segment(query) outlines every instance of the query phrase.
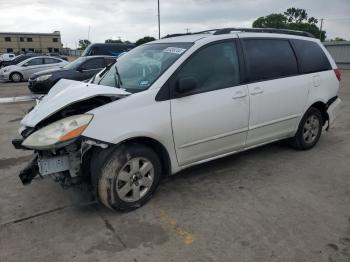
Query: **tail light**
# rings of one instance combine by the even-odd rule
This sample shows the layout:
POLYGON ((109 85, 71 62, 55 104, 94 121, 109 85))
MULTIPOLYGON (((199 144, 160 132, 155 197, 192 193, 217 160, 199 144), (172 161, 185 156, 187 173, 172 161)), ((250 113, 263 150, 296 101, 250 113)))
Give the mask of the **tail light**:
POLYGON ((341 82, 341 73, 339 69, 334 69, 335 74, 339 82, 340 80, 341 82))

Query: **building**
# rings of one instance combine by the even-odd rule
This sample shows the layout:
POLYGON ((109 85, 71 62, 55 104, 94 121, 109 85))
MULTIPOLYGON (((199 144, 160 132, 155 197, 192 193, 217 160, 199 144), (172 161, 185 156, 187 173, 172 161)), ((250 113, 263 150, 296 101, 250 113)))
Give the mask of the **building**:
POLYGON ((19 53, 26 52, 49 53, 53 52, 56 53, 61 52, 62 46, 60 31, 55 31, 52 33, 35 33, 13 32, 0 32, 0 53, 19 53))
POLYGON ((332 56, 335 61, 340 69, 350 69, 350 41, 326 41, 328 42, 323 42, 324 45, 332 56))

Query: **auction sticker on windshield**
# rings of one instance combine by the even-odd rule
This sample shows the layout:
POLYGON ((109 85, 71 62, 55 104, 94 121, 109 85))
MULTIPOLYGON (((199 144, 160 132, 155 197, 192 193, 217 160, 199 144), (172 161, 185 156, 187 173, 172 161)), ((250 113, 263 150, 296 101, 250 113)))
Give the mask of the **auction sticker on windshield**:
POLYGON ((181 54, 186 51, 186 49, 175 47, 167 47, 167 48, 162 51, 164 52, 178 54, 180 55, 181 54))

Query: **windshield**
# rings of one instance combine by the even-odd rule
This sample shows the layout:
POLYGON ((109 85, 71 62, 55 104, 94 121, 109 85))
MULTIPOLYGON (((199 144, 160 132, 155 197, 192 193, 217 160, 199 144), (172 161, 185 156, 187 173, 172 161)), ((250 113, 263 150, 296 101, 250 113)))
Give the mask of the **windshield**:
POLYGON ((193 44, 191 43, 159 43, 157 44, 149 44, 138 47, 130 51, 119 57, 117 62, 112 66, 108 72, 103 75, 101 79, 96 78, 95 83, 97 84, 115 87, 122 88, 129 92, 134 93, 148 89, 154 82, 193 44))
POLYGON ((80 57, 78 58, 72 62, 69 63, 62 67, 65 69, 74 69, 80 66, 86 59, 85 57, 80 57))

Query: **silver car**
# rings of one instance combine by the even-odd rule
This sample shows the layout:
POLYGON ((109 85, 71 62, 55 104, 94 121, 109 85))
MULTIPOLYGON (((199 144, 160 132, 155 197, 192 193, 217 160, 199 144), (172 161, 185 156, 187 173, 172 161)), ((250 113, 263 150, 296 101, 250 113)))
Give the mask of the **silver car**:
POLYGON ((13 65, 5 67, 0 70, 0 80, 7 81, 19 82, 23 80, 28 80, 31 75, 38 72, 49 69, 60 67, 66 65, 68 62, 59 58, 54 57, 42 56, 35 57, 29 58, 21 62, 16 65, 13 65))

